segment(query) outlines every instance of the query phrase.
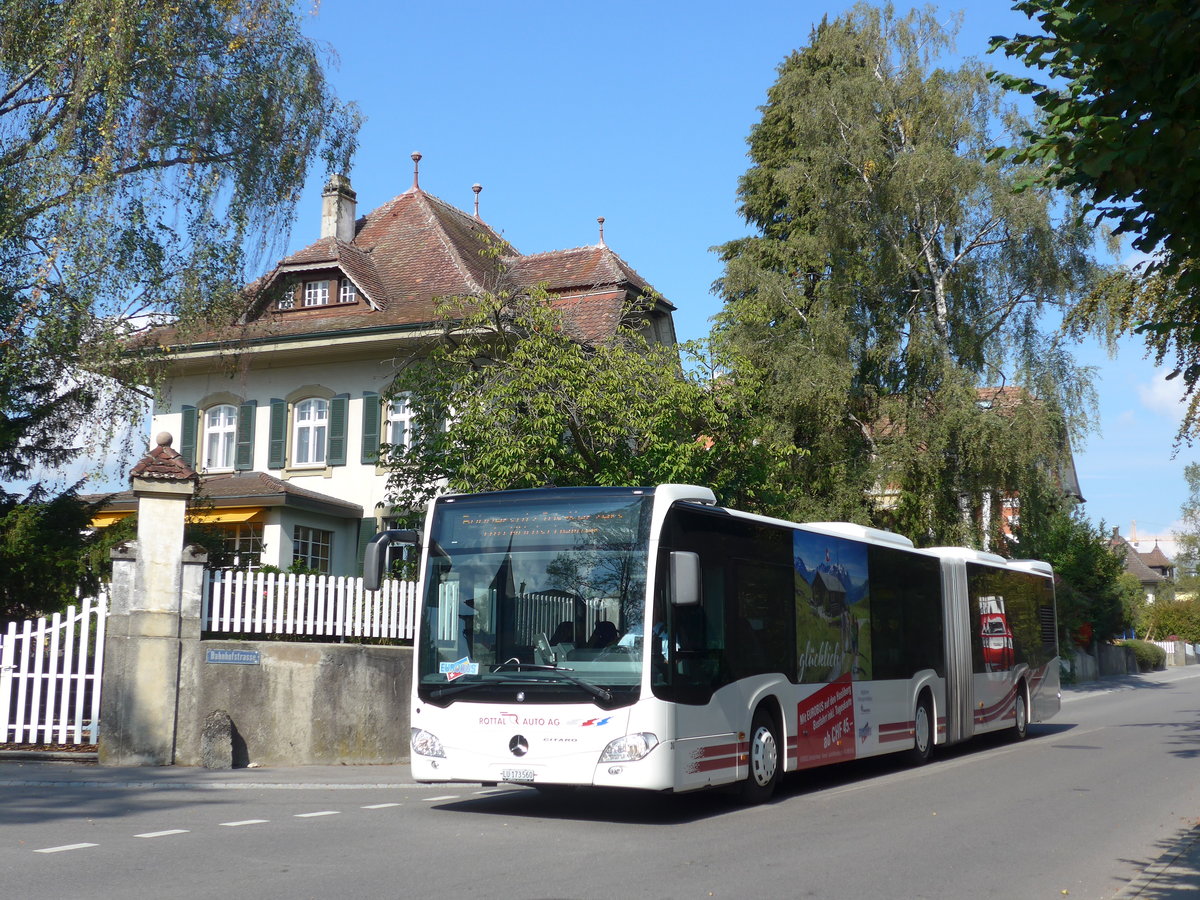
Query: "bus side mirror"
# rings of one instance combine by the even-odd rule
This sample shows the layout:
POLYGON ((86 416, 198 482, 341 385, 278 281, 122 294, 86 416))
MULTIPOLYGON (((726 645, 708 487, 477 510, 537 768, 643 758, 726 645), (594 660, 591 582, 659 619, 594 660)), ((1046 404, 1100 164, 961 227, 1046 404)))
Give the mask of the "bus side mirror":
POLYGON ((380 588, 384 567, 386 563, 388 548, 395 544, 406 544, 419 546, 420 539, 417 531, 412 529, 403 529, 399 530, 387 530, 375 535, 366 546, 363 567, 363 586, 366 591, 376 591, 380 588))
POLYGON ((670 601, 673 606, 690 606, 700 604, 700 561, 697 553, 686 551, 671 551, 670 556, 670 601))

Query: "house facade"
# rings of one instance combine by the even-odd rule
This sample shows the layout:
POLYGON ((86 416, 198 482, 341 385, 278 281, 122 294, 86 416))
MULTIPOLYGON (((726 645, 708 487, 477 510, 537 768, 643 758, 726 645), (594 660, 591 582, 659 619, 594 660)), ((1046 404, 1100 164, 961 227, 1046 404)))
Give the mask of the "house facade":
MULTIPOLYGON (((643 311, 638 323, 650 340, 674 344, 673 306, 655 294, 644 279, 601 240, 595 245, 531 255, 521 254, 479 217, 477 184, 475 214, 469 214, 421 190, 418 175, 419 154, 415 154, 411 188, 363 217, 356 216, 356 197, 347 177, 331 177, 322 199, 321 235, 315 242, 284 259, 246 290, 247 304, 239 320, 181 338, 171 327, 154 330, 149 339, 167 350, 164 386, 153 413, 152 433, 169 432, 178 451, 202 476, 191 519, 220 529, 227 545, 222 564, 244 568, 268 564, 332 574, 357 574, 363 545, 395 514, 386 499, 388 473, 377 464, 380 443, 405 444, 413 437, 412 411, 404 399, 384 400, 398 363, 425 348, 442 333, 435 308, 440 298, 543 286, 574 336, 593 343, 612 335, 632 303, 643 311)), ((111 522, 132 510, 131 498, 116 496, 101 518, 111 522)))
POLYGON ((1138 579, 1147 602, 1153 604, 1161 591, 1173 582, 1175 575, 1175 565, 1155 540, 1151 550, 1145 552, 1139 551, 1136 536, 1128 539, 1121 535, 1119 529, 1114 526, 1109 542, 1110 548, 1123 557, 1125 571, 1138 579))

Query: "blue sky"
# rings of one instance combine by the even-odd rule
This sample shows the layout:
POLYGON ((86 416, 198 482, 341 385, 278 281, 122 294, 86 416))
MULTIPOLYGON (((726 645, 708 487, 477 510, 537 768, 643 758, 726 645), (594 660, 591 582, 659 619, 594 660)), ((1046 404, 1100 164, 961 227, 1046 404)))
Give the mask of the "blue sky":
MULTIPOLYGON (((805 43, 822 13, 835 17, 851 4, 788 2, 637 2, 397 3, 392 0, 323 0, 304 26, 310 35, 329 44, 339 58, 329 74, 341 98, 356 100, 366 118, 352 175, 361 215, 410 186, 413 150, 422 152, 421 188, 470 212, 473 182, 482 184, 481 216, 525 254, 596 243, 598 216, 605 216, 605 241, 678 307, 676 324, 681 338, 703 337, 719 303, 709 290, 721 267, 709 248, 748 232, 736 209, 736 181, 748 166, 745 141, 783 56, 805 43)), ((1088 517, 1143 534, 1165 534, 1176 521, 1186 491, 1181 469, 1196 455, 1185 449, 1172 459, 1172 442, 1179 418, 1178 404, 1155 392, 1155 370, 1136 341, 1128 341, 1115 361, 1094 344, 1080 347, 1080 359, 1099 368, 1100 430, 1075 450, 1088 517)), ((1007 59, 985 56, 988 38, 1034 27, 1005 0, 944 7, 964 11, 957 51, 1011 70, 1007 59)), ((288 249, 298 249, 318 237, 321 178, 312 178, 296 216, 288 249)))
MULTIPOLYGON (((374 208, 411 185, 411 152, 421 151, 421 187, 469 212, 474 182, 482 184, 481 216, 525 253, 596 243, 598 216, 605 216, 605 241, 680 308, 675 318, 681 338, 702 337, 719 305, 709 288, 721 269, 710 247, 748 232, 736 209, 736 180, 747 169, 746 140, 784 55, 805 43, 822 14, 839 15, 848 3, 744 2, 475 3, 425 4, 324 0, 306 27, 311 35, 330 44, 341 59, 330 74, 341 97, 357 101, 366 119, 352 177, 361 213, 374 208)), ((1163 387, 1137 341, 1126 341, 1115 361, 1094 343, 1079 348, 1080 359, 1099 368, 1100 431, 1075 450, 1088 517, 1143 534, 1165 534, 1176 521, 1185 492, 1182 467, 1196 456, 1185 449, 1172 459, 1172 443, 1179 419, 1178 397, 1163 387)), ((1032 30, 1032 23, 1002 0, 942 8, 963 11, 957 51, 1011 71, 1012 63, 985 53, 989 36, 1032 30)), ((319 229, 320 179, 313 179, 297 215, 290 246, 297 249, 314 239, 319 229)))

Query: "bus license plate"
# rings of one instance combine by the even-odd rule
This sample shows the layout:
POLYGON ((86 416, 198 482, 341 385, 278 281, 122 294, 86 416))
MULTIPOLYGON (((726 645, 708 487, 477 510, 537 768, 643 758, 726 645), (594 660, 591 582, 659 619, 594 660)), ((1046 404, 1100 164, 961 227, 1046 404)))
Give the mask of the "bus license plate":
POLYGON ((502 769, 500 774, 503 781, 510 782, 533 782, 535 778, 535 773, 533 769, 502 769))

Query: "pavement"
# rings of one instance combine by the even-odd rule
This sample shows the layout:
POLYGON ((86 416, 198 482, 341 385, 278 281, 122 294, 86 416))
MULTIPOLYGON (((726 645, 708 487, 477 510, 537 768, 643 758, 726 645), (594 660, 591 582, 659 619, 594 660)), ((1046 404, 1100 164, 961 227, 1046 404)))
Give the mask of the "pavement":
MULTIPOLYGON (((1113 895, 1113 900, 1128 900, 1135 897, 1145 900, 1190 900, 1200 897, 1200 810, 1195 825, 1178 835, 1158 859, 1149 865, 1128 884, 1113 895)), ((1163 671, 1130 675, 1104 676, 1096 680, 1076 685, 1063 685, 1063 703, 1068 704, 1092 696, 1200 677, 1200 666, 1170 667, 1163 671)))
MULTIPOLYGON (((407 764, 381 765, 337 765, 215 770, 187 767, 110 768, 97 765, 93 760, 81 761, 78 754, 23 754, 9 751, 0 755, 0 789, 10 786, 57 786, 172 790, 284 789, 289 790, 365 790, 418 787, 407 764)), ((1114 900, 1179 900, 1200 897, 1200 818, 1197 825, 1179 835, 1170 848, 1113 896, 1114 900)), ((1063 687, 1063 703, 1068 704, 1096 695, 1145 687, 1148 682, 1165 683, 1200 676, 1200 667, 1187 667, 1140 675, 1107 676, 1091 682, 1063 687)))

